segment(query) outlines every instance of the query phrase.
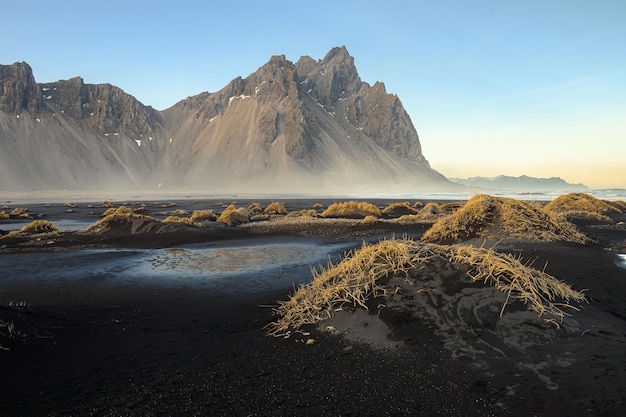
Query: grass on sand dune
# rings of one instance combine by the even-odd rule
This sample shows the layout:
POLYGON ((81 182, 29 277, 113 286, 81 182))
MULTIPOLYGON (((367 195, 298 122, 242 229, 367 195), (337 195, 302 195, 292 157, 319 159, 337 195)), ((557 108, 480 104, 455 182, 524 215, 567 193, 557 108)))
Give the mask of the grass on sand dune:
POLYGON ((316 218, 318 217, 318 214, 316 210, 312 209, 301 209, 303 210, 298 210, 288 213, 286 217, 289 218, 299 217, 316 218))
POLYGON ((29 217, 28 210, 29 209, 25 208, 19 207, 21 208, 14 208, 9 214, 10 217, 27 218, 29 217))
POLYGON ((59 230, 54 224, 47 220, 34 220, 29 224, 23 227, 19 231, 17 230, 11 231, 4 235, 0 236, 0 239, 16 238, 24 235, 25 234, 53 233, 57 233, 59 230))
POLYGON ((192 214, 189 219, 189 224, 201 223, 207 221, 216 221, 218 217, 216 213, 212 210, 195 210, 192 214))
POLYGON ((409 202, 402 202, 400 203, 392 203, 387 206, 382 210, 382 214, 392 217, 397 217, 405 215, 413 215, 418 213, 418 210, 411 206, 409 202))
POLYGON ((377 223, 378 222, 378 218, 375 216, 369 215, 364 218, 363 219, 361 222, 362 225, 372 225, 377 223))
POLYGON ((225 224, 231 226, 250 222, 250 215, 247 209, 242 207, 238 208, 233 204, 227 206, 217 219, 217 221, 225 224))
POLYGON ((264 213, 269 214, 287 214, 287 210, 285 208, 283 204, 277 202, 273 202, 265 208, 264 213))
POLYGON ((249 205, 247 209, 248 210, 250 214, 255 214, 263 212, 263 208, 262 207, 258 202, 254 202, 249 205))
POLYGON ((216 221, 218 217, 213 210, 195 210, 190 217, 183 217, 172 215, 168 216, 162 220, 165 223, 181 223, 190 225, 195 226, 202 226, 206 222, 211 222, 216 221))
POLYGON ((131 209, 125 206, 121 206, 117 208, 112 207, 106 210, 103 214, 103 218, 85 229, 85 232, 94 233, 99 233, 109 229, 113 223, 127 223, 137 219, 153 219, 152 217, 136 213, 131 209))
POLYGON ((21 232, 28 233, 49 233, 58 232, 57 227, 51 222, 47 220, 35 220, 21 229, 21 232))
POLYGON ((569 301, 581 302, 585 300, 584 295, 548 274, 524 264, 518 258, 489 249, 458 245, 448 246, 421 243, 408 239, 382 241, 374 245, 366 244, 351 253, 337 264, 313 272, 313 279, 311 283, 300 286, 288 300, 279 303, 274 312, 278 319, 267 326, 268 334, 277 337, 288 337, 303 325, 312 324, 331 317, 334 311, 341 309, 344 304, 366 308, 366 302, 369 297, 385 296, 388 290, 380 282, 381 278, 393 275, 407 275, 409 270, 423 265, 437 255, 453 263, 462 263, 470 267, 467 276, 473 280, 488 283, 507 294, 507 299, 502 307, 501 314, 510 299, 519 299, 546 321, 557 325, 567 315, 566 309, 576 309, 569 301))
POLYGON ((349 202, 335 203, 332 204, 320 215, 325 218, 332 217, 355 218, 364 218, 369 215, 377 217, 381 217, 381 211, 373 204, 367 202, 347 201, 349 202))
POLYGON ((493 238, 507 237, 545 241, 561 240, 578 243, 584 243, 590 240, 563 216, 552 211, 547 210, 538 203, 530 203, 509 198, 495 197, 487 195, 477 195, 471 199, 461 208, 449 215, 441 218, 423 235, 422 242, 450 243, 465 239, 494 237, 493 238))
POLYGON ((607 213, 622 213, 626 208, 626 204, 620 200, 614 202, 598 199, 588 194, 582 193, 569 193, 558 197, 546 205, 545 210, 561 214, 565 216, 577 216, 590 217, 605 220, 611 220, 607 213))

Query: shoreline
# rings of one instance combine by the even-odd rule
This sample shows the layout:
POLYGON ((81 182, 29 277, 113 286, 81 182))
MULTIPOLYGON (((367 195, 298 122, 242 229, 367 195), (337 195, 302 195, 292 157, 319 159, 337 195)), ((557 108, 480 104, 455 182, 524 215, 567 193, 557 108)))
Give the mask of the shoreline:
MULTIPOLYGON (((625 407, 626 285, 623 270, 617 264, 619 250, 606 250, 626 241, 626 230, 617 225, 625 216, 620 215, 610 228, 608 222, 573 219, 593 240, 585 245, 564 242, 500 241, 497 250, 520 256, 586 293, 588 300, 561 330, 545 326, 524 311, 524 305, 509 305, 503 318, 498 318, 500 298, 493 291, 462 283, 432 295, 433 314, 447 311, 448 335, 426 315, 420 320, 396 307, 350 315, 348 325, 339 313, 333 327, 352 336, 327 333, 325 322, 302 329, 311 334, 284 339, 267 336, 265 327, 273 320, 272 307, 295 291, 292 282, 311 281, 310 265, 304 262, 263 273, 236 273, 221 280, 224 286, 159 284, 158 280, 110 280, 127 272, 125 259, 111 250, 97 260, 114 263, 98 273, 76 273, 77 281, 64 281, 62 269, 45 282, 31 283, 19 279, 24 269, 10 269, 12 256, 37 257, 39 252, 2 249, 0 263, 12 279, 0 280, 0 317, 28 335, 27 341, 0 353, 0 364, 9 377, 0 382, 6 398, 0 406, 0 415, 112 415, 258 415, 350 416, 355 415, 506 416, 616 416, 625 407), (265 280, 276 274, 282 277, 283 283, 246 292, 236 289, 253 279, 265 280), (480 309, 466 311, 463 302, 473 298, 480 309), (380 340, 394 342, 379 347, 380 340)), ((212 248, 291 241, 341 243, 329 256, 336 263, 348 247, 403 234, 418 240, 430 224, 407 226, 384 221, 364 226, 357 220, 308 223, 253 222, 243 227, 211 227, 195 235, 186 230, 174 236, 136 235, 132 243, 124 233, 109 241, 92 240, 88 246, 115 249, 123 246, 133 253, 160 253, 174 247, 188 248, 198 244, 212 248)), ((64 213, 67 208, 60 204, 46 207, 45 218, 72 215, 98 220, 79 205, 74 213, 64 213)), ((75 241, 57 252, 45 249, 50 258, 85 247, 85 241, 75 241)), ((153 212, 199 208, 179 201, 175 207, 154 206, 153 212)), ((283 201, 290 210, 310 207, 317 201, 283 201)), ((458 273, 434 264, 431 277, 454 276, 458 273)), ((53 261, 39 266, 34 262, 33 268, 55 268, 53 261)), ((90 266, 77 257, 77 262, 89 271, 90 266)))

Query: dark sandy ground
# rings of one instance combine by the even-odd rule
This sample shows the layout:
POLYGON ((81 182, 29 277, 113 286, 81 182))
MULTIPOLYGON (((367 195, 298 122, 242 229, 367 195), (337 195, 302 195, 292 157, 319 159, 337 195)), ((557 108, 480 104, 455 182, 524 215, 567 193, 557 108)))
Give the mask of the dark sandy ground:
MULTIPOLYGON (((501 241, 497 249, 521 255, 554 276, 586 292, 589 301, 558 329, 544 324, 518 304, 509 305, 503 318, 498 317, 503 299, 491 289, 464 282, 459 271, 442 264, 411 281, 399 280, 397 284, 429 296, 392 300, 385 308, 341 313, 331 320, 306 329, 311 335, 281 339, 265 336, 264 328, 273 318, 270 306, 293 291, 291 285, 237 294, 224 287, 167 286, 133 281, 106 286, 94 279, 74 286, 52 280, 35 286, 15 278, 20 274, 7 263, 19 252, 70 250, 87 247, 167 248, 194 242, 256 241, 263 238, 288 239, 294 236, 359 245, 363 241, 403 235, 418 238, 429 225, 405 226, 383 222, 367 227, 354 222, 295 223, 281 228, 211 227, 198 232, 184 229, 169 233, 130 236, 121 230, 104 237, 78 237, 72 234, 26 246, 0 241, 0 270, 11 270, 11 276, 0 278, 0 319, 14 323, 18 338, 2 340, 8 349, 0 351, 1 383, 0 415, 15 416, 191 416, 623 416, 626 402, 626 270, 618 266, 617 248, 623 251, 626 233, 623 227, 596 221, 576 220, 580 228, 596 241, 587 245, 517 241, 501 241), (425 285, 441 291, 422 291, 425 285), (314 344, 304 344, 306 338, 316 339, 314 344), (332 334, 325 329, 332 324, 332 334)), ((49 220, 68 217, 65 206, 30 205, 29 211, 49 220)), ((82 203, 71 212, 78 221, 95 222, 103 208, 87 208, 82 203)), ((174 209, 214 208, 215 201, 177 201, 174 209)), ((318 201, 292 200, 283 202, 289 211, 313 206, 318 201)), ((293 273, 296 283, 311 277, 306 266, 282 272, 293 273)), ((173 209, 151 204, 147 214, 166 212, 173 209)))

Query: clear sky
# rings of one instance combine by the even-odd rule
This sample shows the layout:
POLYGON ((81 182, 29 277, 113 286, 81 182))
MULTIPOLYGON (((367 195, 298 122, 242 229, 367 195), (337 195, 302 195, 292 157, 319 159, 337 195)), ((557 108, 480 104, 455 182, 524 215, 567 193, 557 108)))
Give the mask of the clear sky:
POLYGON ((181 99, 205 91, 216 92, 237 76, 248 76, 274 55, 283 54, 294 63, 304 54, 320 60, 332 47, 346 45, 364 82, 384 81, 388 92, 399 95, 417 130, 425 155, 432 167, 449 177, 510 175, 555 176, 594 187, 626 187, 626 0, 423 1, 418 0, 294 1, 114 0, 96 2, 78 1, 3 0, 0 55, 2 65, 24 60, 32 66, 37 82, 49 82, 81 75, 87 83, 112 83, 157 109, 166 109, 181 99))

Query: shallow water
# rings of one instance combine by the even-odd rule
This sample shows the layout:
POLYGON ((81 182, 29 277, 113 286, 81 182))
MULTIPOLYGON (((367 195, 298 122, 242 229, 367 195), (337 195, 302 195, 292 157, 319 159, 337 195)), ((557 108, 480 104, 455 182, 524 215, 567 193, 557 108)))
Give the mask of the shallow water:
MULTIPOLYGON (((93 224, 93 222, 67 219, 59 219, 52 222, 60 231, 76 231, 84 229, 88 227, 93 224)), ((5 231, 9 231, 20 230, 24 227, 32 223, 33 220, 27 220, 29 221, 8 222, 4 222, 0 224, 0 229, 5 231)))
POLYGON ((216 244, 190 245, 164 249, 89 249, 66 252, 27 253, 5 254, 0 257, 0 306, 19 299, 19 294, 14 294, 12 288, 47 286, 58 287, 60 296, 77 292, 78 288, 87 288, 89 292, 124 288, 130 286, 172 288, 198 288, 215 290, 220 293, 235 294, 248 294, 280 288, 287 288, 311 280, 311 268, 321 264, 326 265, 330 259, 334 262, 348 249, 353 247, 355 243, 328 243, 307 239, 268 239, 252 243, 242 241, 216 244))
POLYGON ((617 265, 622 268, 626 269, 626 254, 617 254, 618 258, 617 265))

